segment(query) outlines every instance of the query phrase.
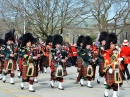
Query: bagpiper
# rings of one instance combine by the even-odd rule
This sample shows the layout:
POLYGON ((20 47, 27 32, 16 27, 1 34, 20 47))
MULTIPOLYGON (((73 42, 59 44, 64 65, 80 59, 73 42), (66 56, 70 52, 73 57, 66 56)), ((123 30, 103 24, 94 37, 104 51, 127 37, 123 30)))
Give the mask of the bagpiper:
POLYGON ((64 88, 62 86, 63 81, 64 81, 63 77, 64 75, 63 70, 63 66, 66 62, 66 58, 63 59, 62 52, 62 47, 61 47, 63 40, 61 35, 60 34, 56 34, 53 36, 52 47, 54 49, 51 50, 52 54, 52 59, 51 60, 52 62, 50 67, 51 69, 51 84, 50 82, 51 88, 54 88, 54 83, 55 81, 59 81, 59 84, 58 89, 60 90, 64 90, 64 88))
POLYGON ((120 56, 119 50, 117 48, 116 50, 117 37, 115 33, 111 33, 107 35, 106 40, 105 49, 103 54, 105 62, 105 67, 103 71, 105 73, 105 77, 107 84, 105 88, 105 90, 104 97, 108 97, 108 93, 109 89, 113 89, 113 96, 111 97, 117 97, 117 91, 120 85, 122 85, 123 81, 122 80, 122 75, 120 65, 120 61, 123 60, 119 58, 120 56))
POLYGON ((51 52, 50 52, 52 48, 52 35, 49 35, 46 40, 46 43, 44 51, 45 52, 44 55, 45 56, 43 60, 44 70, 45 74, 47 71, 47 67, 49 67, 51 63, 51 52))
POLYGON ((37 83, 38 83, 37 76, 38 78, 38 73, 40 69, 41 65, 40 67, 41 62, 41 58, 43 54, 43 52, 41 50, 41 46, 38 39, 36 38, 34 38, 32 43, 33 53, 34 56, 38 56, 38 59, 34 59, 35 64, 34 67, 36 71, 33 72, 37 72, 33 74, 35 74, 34 77, 35 75, 34 82, 37 83))
POLYGON ((81 68, 79 72, 78 79, 77 77, 77 82, 81 81, 80 82, 80 84, 82 87, 84 83, 83 82, 84 80, 88 80, 88 84, 87 87, 92 88, 91 81, 93 77, 94 74, 93 67, 94 64, 92 64, 96 61, 92 58, 91 45, 92 47, 92 40, 90 36, 87 36, 83 38, 83 45, 81 51, 80 49, 80 54, 82 58, 82 63, 81 68))
POLYGON ((34 38, 31 33, 27 33, 25 34, 21 37, 25 37, 22 39, 22 47, 21 45, 22 49, 22 56, 23 60, 22 67, 22 76, 21 89, 24 89, 24 82, 29 82, 29 91, 31 92, 35 92, 34 88, 33 88, 35 73, 36 75, 36 70, 35 65, 36 65, 34 61, 35 60, 39 59, 38 58, 38 56, 34 56, 33 52, 32 43, 32 42, 34 38))
POLYGON ((2 49, 4 44, 4 40, 2 39, 0 39, 0 80, 2 80, 2 74, 4 67, 4 55, 2 53, 2 49))
MULTIPOLYGON (((99 73, 97 81, 98 84, 100 84, 100 78, 103 77, 104 77, 104 71, 103 73, 104 65, 105 61, 104 60, 103 53, 105 49, 106 39, 105 41, 107 34, 108 36, 108 32, 104 32, 106 31, 102 32, 101 33, 98 40, 100 44, 98 52, 99 52, 98 55, 99 69, 99 73)), ((105 80, 105 77, 104 79, 104 85, 106 85, 107 84, 105 80)))
POLYGON ((62 54, 62 58, 66 60, 65 64, 64 62, 62 66, 63 68, 63 72, 64 74, 62 75, 67 76, 67 72, 66 68, 69 55, 68 57, 68 51, 66 49, 65 42, 62 46, 62 52, 61 50, 62 54))
POLYGON ((77 77, 78 77, 80 69, 81 69, 82 63, 81 50, 82 49, 83 41, 84 36, 82 35, 78 37, 77 44, 77 54, 78 54, 76 63, 77 71, 77 77))
POLYGON ((17 69, 18 67, 18 78, 20 78, 22 74, 22 65, 23 61, 22 54, 22 46, 21 48, 22 42, 22 35, 18 40, 18 56, 17 61, 18 65, 17 69))
POLYGON ((4 65, 4 72, 3 81, 5 84, 6 80, 6 76, 9 72, 10 74, 10 84, 14 84, 14 75, 16 68, 17 53, 18 51, 17 47, 15 45, 15 41, 14 34, 15 30, 10 30, 9 32, 5 34, 5 44, 2 50, 2 54, 5 56, 4 65))

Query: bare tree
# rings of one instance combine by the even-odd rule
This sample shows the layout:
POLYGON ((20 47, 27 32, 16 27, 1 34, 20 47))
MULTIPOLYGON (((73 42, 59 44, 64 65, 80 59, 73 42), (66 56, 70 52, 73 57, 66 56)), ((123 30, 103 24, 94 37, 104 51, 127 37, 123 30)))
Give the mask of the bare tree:
POLYGON ((125 0, 91 0, 93 1, 87 0, 83 0, 81 1, 85 4, 82 6, 85 6, 87 11, 86 10, 86 15, 89 15, 95 18, 98 23, 97 25, 100 32, 105 31, 112 32, 116 31, 117 27, 119 29, 120 27, 120 32, 119 30, 118 34, 122 32, 124 28, 128 25, 127 23, 129 16, 129 8, 127 0, 123 1, 125 0))
POLYGON ((19 30, 23 22, 18 26, 19 21, 23 20, 23 17, 26 21, 26 31, 30 31, 34 32, 35 35, 39 37, 43 38, 43 36, 48 36, 49 34, 60 33, 62 34, 63 33, 63 29, 72 23, 81 12, 82 14, 82 8, 84 8, 80 6, 80 0, 75 0, 77 1, 71 0, 25 0, 26 2, 25 6, 24 3, 22 0, 7 0, 3 2, 7 3, 6 4, 6 9, 8 9, 13 10, 15 21, 15 25, 17 25, 17 27, 19 30), (75 9, 77 9, 76 12, 75 11, 74 13, 75 9))

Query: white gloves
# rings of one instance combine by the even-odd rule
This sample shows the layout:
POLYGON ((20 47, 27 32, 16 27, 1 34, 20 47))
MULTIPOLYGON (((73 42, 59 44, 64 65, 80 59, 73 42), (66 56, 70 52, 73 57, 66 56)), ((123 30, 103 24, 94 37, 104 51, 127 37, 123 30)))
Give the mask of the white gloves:
POLYGON ((123 59, 124 58, 118 58, 118 60, 120 63, 123 59))
POLYGON ((110 74, 114 73, 113 72, 112 68, 110 68, 109 71, 110 74))
POLYGON ((104 50, 104 47, 101 47, 101 50, 104 50))

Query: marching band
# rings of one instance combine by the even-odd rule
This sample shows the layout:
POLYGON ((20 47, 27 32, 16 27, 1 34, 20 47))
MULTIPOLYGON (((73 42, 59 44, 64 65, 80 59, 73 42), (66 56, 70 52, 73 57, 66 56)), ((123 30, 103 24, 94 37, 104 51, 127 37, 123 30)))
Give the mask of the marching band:
POLYGON ((96 70, 96 66, 99 66, 98 76, 96 81, 99 85, 100 83, 100 78, 104 78, 105 91, 104 92, 104 97, 109 97, 108 93, 110 89, 113 89, 113 97, 118 97, 118 93, 119 87, 123 86, 123 80, 130 80, 130 76, 129 71, 127 67, 130 62, 130 48, 128 45, 128 40, 124 40, 123 44, 120 46, 117 45, 117 37, 115 33, 113 33, 101 32, 101 33, 98 39, 99 45, 95 45, 95 44, 92 40, 91 36, 84 36, 82 35, 78 37, 77 41, 77 45, 71 45, 68 43, 63 41, 63 37, 59 34, 49 35, 47 38, 45 43, 40 43, 38 38, 34 37, 31 33, 26 33, 22 35, 19 39, 15 38, 15 30, 11 30, 5 34, 5 39, 0 39, 0 80, 2 80, 4 84, 7 80, 5 75, 10 74, 10 84, 15 84, 15 78, 14 78, 16 67, 18 71, 18 77, 22 80, 20 85, 22 90, 24 89, 24 83, 27 82, 29 83, 29 89, 27 89, 31 92, 35 92, 35 89, 33 88, 33 84, 38 82, 37 78, 38 76, 39 71, 46 73, 49 66, 50 70, 51 70, 50 75, 50 87, 54 89, 54 85, 55 81, 59 82, 58 90, 64 90, 63 84, 64 80, 64 76, 69 76, 66 69, 68 67, 70 67, 70 63, 76 67, 77 69, 77 75, 76 84, 80 83, 80 84, 83 88, 84 84, 84 80, 88 81, 87 87, 89 88, 93 88, 92 84, 91 86, 91 80, 95 80, 96 70), (125 71, 127 74, 127 79, 125 77, 125 71))

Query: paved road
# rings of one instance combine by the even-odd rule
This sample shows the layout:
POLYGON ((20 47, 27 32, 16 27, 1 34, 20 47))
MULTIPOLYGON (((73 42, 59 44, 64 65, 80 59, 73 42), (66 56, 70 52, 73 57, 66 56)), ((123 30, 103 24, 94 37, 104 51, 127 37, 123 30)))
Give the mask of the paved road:
MULTIPOLYGON (((50 72, 49 67, 46 74, 44 73, 40 73, 38 79, 39 82, 34 84, 34 87, 36 91, 37 92, 31 93, 28 91, 28 83, 25 83, 25 87, 23 91, 22 89, 21 91, 20 86, 21 79, 18 78, 16 73, 15 80, 15 85, 12 85, 8 82, 10 81, 9 76, 9 75, 7 76, 6 83, 2 83, 4 82, 0 81, 0 97, 104 97, 104 92, 103 77, 101 80, 101 84, 97 84, 96 81, 92 81, 93 88, 87 88, 87 81, 84 82, 84 87, 82 87, 78 84, 74 84, 74 83, 76 79, 76 68, 74 67, 69 67, 71 68, 67 68, 68 74, 69 75, 64 78, 65 80, 63 85, 65 89, 64 91, 60 90, 57 89, 58 85, 58 82, 55 83, 55 87, 53 90, 50 86, 50 72)), ((120 90, 120 97, 130 97, 130 87, 125 80, 123 86, 120 90)), ((109 97, 112 97, 112 90, 110 90, 109 95, 109 97)), ((129 71, 130 69, 130 64, 129 66, 129 71)), ((97 73, 96 76, 97 78, 97 73)), ((130 81, 129 82, 130 84, 130 81)))

